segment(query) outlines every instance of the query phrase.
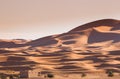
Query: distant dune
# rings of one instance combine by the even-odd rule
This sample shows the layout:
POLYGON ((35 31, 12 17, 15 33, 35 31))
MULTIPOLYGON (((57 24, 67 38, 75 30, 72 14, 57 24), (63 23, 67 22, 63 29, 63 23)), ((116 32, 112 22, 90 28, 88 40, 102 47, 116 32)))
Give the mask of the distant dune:
POLYGON ((104 72, 102 71, 112 70, 116 72, 120 72, 120 22, 119 20, 109 19, 104 19, 92 22, 79 26, 73 29, 68 32, 62 34, 50 36, 45 37, 34 40, 29 41, 21 39, 11 40, 0 40, 0 70, 11 69, 15 70, 28 69, 40 68, 42 70, 48 69, 49 70, 60 71, 76 73, 79 72, 94 72, 99 71, 104 72))

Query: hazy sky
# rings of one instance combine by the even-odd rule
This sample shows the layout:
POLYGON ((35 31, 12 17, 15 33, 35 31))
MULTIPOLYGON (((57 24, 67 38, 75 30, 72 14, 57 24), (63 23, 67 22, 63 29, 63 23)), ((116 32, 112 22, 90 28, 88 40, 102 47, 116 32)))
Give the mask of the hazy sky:
POLYGON ((69 30, 78 26, 82 24, 96 20, 101 19, 107 18, 120 19, 120 0, 0 0, 0 39, 11 39, 15 38, 32 39, 36 39, 41 37, 50 35, 55 34, 57 34, 69 31, 69 30))

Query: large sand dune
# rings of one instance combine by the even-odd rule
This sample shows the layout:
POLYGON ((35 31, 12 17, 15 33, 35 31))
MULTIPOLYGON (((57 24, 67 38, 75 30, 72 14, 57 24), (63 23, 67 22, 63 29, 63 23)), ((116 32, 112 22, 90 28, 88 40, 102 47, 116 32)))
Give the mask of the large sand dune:
POLYGON ((103 19, 105 20, 100 20, 83 25, 80 26, 68 32, 62 34, 50 36, 31 41, 10 40, 1 40, 0 43, 0 68, 1 70, 8 69, 20 70, 23 69, 23 70, 28 69, 40 68, 44 70, 45 69, 57 71, 61 71, 74 73, 81 72, 86 72, 101 71, 112 70, 116 72, 120 72, 120 22, 119 20, 107 19, 103 19))

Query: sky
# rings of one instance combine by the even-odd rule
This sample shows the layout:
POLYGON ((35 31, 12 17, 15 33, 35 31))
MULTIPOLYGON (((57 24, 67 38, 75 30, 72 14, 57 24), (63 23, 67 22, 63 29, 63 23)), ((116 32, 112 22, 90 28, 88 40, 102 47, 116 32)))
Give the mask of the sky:
POLYGON ((0 39, 37 39, 46 36, 63 33, 68 31, 80 25, 97 20, 104 19, 116 19, 120 20, 120 0, 0 0, 0 39))

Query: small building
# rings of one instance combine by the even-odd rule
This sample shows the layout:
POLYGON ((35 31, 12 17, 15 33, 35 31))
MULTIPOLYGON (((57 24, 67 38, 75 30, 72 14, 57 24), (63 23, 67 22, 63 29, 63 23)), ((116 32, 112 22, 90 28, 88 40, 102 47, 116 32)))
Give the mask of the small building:
POLYGON ((39 69, 36 69, 32 70, 28 70, 20 71, 20 78, 35 78, 39 77, 40 70, 39 69))
POLYGON ((19 74, 12 74, 0 73, 0 79, 19 79, 19 74))
POLYGON ((2 79, 3 76, 4 78, 5 79, 12 79, 10 78, 18 79, 19 77, 19 71, 9 70, 0 70, 0 79, 2 79))
POLYGON ((20 71, 20 78, 28 78, 28 70, 22 70, 24 71, 20 71))
POLYGON ((43 71, 39 69, 35 69, 31 70, 28 70, 20 71, 20 78, 36 78, 43 77, 47 74, 50 73, 50 72, 46 70, 45 72, 45 70, 43 71))

